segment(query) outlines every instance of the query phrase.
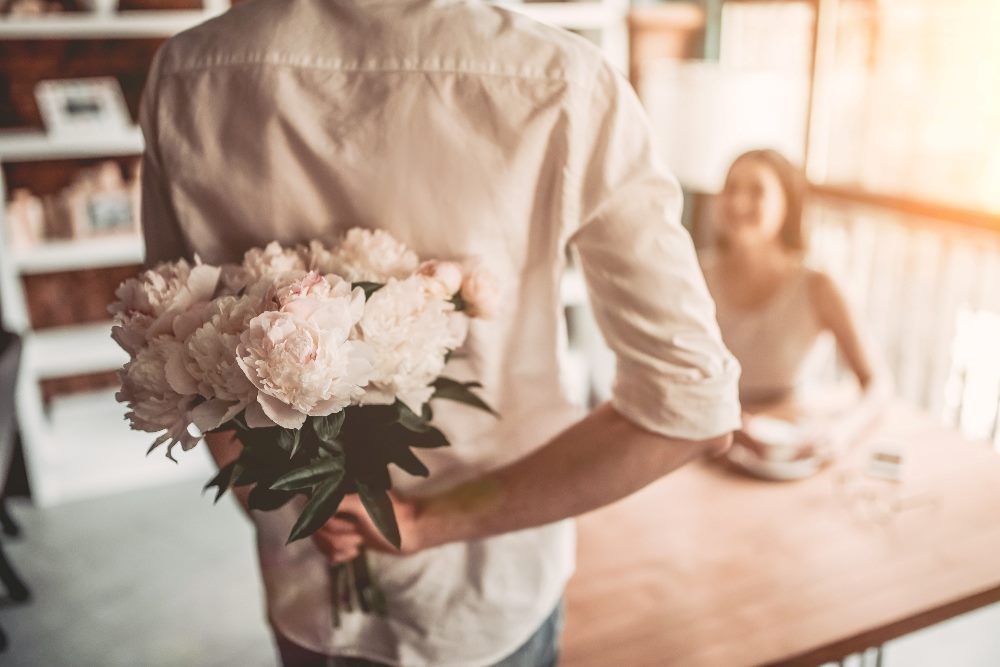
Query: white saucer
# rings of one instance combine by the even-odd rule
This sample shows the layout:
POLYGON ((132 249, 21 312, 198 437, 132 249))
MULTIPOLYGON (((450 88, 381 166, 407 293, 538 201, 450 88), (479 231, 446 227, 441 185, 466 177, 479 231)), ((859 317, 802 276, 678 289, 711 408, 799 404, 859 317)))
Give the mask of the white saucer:
POLYGON ((790 461, 765 460, 757 457, 749 449, 735 444, 729 451, 727 456, 730 461, 749 474, 764 479, 778 481, 789 481, 807 478, 819 471, 822 466, 822 459, 815 457, 790 461))

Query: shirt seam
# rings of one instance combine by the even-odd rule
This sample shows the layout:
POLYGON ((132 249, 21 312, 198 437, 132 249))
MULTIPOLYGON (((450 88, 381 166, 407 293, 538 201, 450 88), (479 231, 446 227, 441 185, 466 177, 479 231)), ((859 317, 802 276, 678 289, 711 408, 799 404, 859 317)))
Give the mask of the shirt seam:
POLYGON ((563 189, 564 201, 562 227, 560 231, 560 239, 562 248, 570 247, 578 231, 584 227, 586 222, 580 218, 583 212, 580 200, 583 189, 583 181, 586 169, 585 165, 581 163, 588 157, 579 153, 587 147, 578 145, 580 126, 586 119, 581 116, 592 111, 588 102, 593 100, 597 86, 597 73, 599 68, 595 68, 586 83, 579 83, 572 93, 582 96, 572 101, 571 110, 577 112, 569 117, 567 143, 569 155, 565 167, 566 181, 563 189))
POLYGON ((171 76, 218 68, 252 66, 264 64, 279 67, 287 67, 349 73, 391 74, 395 73, 432 74, 462 74, 466 75, 535 81, 561 82, 577 86, 587 85, 582 79, 566 76, 556 76, 539 73, 495 71, 486 67, 463 67, 435 66, 424 63, 411 66, 393 66, 356 64, 324 59, 295 62, 267 55, 235 58, 215 58, 208 61, 165 69, 161 73, 161 77, 171 76))

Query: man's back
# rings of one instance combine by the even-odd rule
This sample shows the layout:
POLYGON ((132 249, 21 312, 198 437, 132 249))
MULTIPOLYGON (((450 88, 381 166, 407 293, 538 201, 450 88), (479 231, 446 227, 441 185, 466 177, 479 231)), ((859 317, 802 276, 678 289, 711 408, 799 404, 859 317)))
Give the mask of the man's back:
MULTIPOLYGON (((387 229, 421 255, 443 258, 478 256, 500 277, 504 299, 495 319, 474 323, 466 347, 449 363, 448 376, 482 381, 485 398, 503 415, 499 421, 459 405, 436 405, 435 415, 453 446, 423 453, 431 478, 393 477, 398 489, 419 495, 451 485, 529 454, 579 417, 559 385, 563 332, 559 285, 568 246, 578 249, 598 321, 619 361, 616 409, 644 428, 683 437, 709 437, 731 428, 733 404, 713 404, 720 387, 732 382, 736 371, 721 345, 688 236, 679 226, 680 189, 653 159, 640 107, 626 85, 584 40, 479 1, 249 0, 220 17, 171 40, 158 55, 142 102, 141 121, 147 140, 143 184, 143 220, 149 261, 196 254, 211 262, 237 260, 246 249, 274 240, 290 243, 333 237, 356 225, 387 229)), ((312 650, 357 654, 394 665, 490 665, 518 647, 553 609, 574 566, 572 525, 567 521, 468 543, 454 543, 402 558, 374 554, 373 566, 394 611, 386 620, 349 615, 336 633, 330 629, 326 560, 307 539, 284 547, 296 508, 254 515, 272 623, 288 638, 312 650)))
POLYGON ((505 259, 521 268, 529 236, 535 246, 543 236, 558 241, 564 221, 561 165, 567 164, 567 111, 573 95, 584 95, 602 61, 580 38, 481 3, 381 2, 322 0, 250 0, 217 19, 173 38, 161 56, 156 117, 150 118, 186 240, 207 260, 235 260, 246 248, 274 239, 289 241, 334 234, 356 224, 387 228, 418 251, 436 254, 504 251, 505 259))

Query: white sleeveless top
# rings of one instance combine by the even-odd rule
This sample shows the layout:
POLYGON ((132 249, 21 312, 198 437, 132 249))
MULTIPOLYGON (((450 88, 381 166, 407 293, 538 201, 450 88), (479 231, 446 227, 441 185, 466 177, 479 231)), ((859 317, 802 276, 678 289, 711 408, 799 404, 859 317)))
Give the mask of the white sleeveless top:
POLYGON ((738 389, 743 403, 762 403, 780 399, 793 392, 801 382, 806 363, 823 328, 817 317, 811 297, 809 282, 813 271, 804 266, 799 266, 779 289, 761 304, 752 308, 743 307, 727 302, 719 287, 718 264, 713 256, 702 261, 708 287, 716 302, 718 321, 725 344, 743 367, 738 389))

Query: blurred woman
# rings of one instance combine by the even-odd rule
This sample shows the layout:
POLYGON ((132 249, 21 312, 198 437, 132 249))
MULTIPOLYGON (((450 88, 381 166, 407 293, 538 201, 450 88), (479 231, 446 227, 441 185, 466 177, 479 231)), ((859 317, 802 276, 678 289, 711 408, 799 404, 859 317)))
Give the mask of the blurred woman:
POLYGON ((708 285, 717 305, 717 314, 724 341, 743 366, 740 393, 745 412, 743 429, 736 441, 762 457, 767 447, 749 436, 751 414, 777 404, 787 403, 793 398, 806 361, 821 332, 829 330, 861 387, 860 399, 840 415, 810 429, 812 435, 796 456, 828 455, 843 449, 873 418, 889 393, 885 374, 879 371, 869 347, 863 342, 844 297, 829 276, 804 264, 805 244, 802 226, 804 179, 798 169, 775 150, 756 150, 740 156, 731 166, 720 199, 720 218, 716 247, 702 259, 708 285))

